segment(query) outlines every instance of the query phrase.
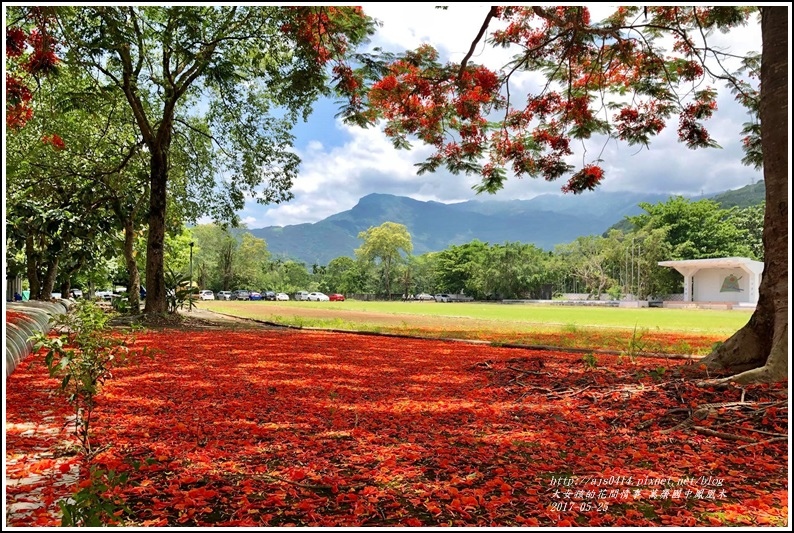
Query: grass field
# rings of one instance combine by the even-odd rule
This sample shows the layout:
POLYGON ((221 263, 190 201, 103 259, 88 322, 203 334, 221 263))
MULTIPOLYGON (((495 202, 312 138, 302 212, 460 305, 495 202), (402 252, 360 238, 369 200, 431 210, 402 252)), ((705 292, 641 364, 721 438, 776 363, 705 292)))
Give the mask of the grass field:
POLYGON ((438 317, 454 319, 464 318, 489 321, 506 326, 554 329, 562 327, 604 327, 630 329, 635 327, 671 332, 728 335, 736 331, 749 320, 750 313, 745 311, 727 311, 688 309, 643 308, 639 309, 561 306, 529 304, 523 305, 490 303, 370 302, 350 300, 343 302, 270 302, 206 301, 199 304, 202 308, 243 317, 269 320, 273 317, 305 317, 307 309, 328 311, 330 315, 342 317, 351 312, 360 313, 438 317))
POLYGON ((751 314, 743 311, 687 310, 651 308, 640 309, 485 303, 385 302, 368 302, 350 300, 343 302, 316 302, 218 301, 200 302, 199 307, 215 312, 285 325, 414 335, 435 338, 443 337, 516 344, 549 345, 567 348, 704 355, 709 352, 715 342, 723 341, 747 322, 751 314))

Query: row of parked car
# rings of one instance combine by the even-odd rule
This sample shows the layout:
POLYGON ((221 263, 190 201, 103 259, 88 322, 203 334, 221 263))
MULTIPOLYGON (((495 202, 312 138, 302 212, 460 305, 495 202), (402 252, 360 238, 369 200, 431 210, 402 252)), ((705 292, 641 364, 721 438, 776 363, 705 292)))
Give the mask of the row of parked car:
POLYGON ((289 300, 289 296, 285 293, 270 291, 265 291, 259 292, 239 289, 234 291, 219 291, 216 296, 211 290, 201 290, 198 297, 203 300, 246 300, 258 300, 285 301, 289 300))
MULTIPOLYGON (((220 291, 216 294, 209 290, 203 290, 199 292, 199 299, 204 300, 231 300, 254 301, 259 300, 282 301, 289 301, 290 297, 284 292, 265 291, 259 292, 239 289, 234 291, 220 291)), ((294 299, 300 301, 344 301, 345 297, 341 294, 333 294, 329 296, 321 292, 315 292, 299 291, 294 295, 294 299)))
POLYGON ((421 293, 417 295, 410 295, 403 298, 406 300, 432 301, 441 302, 451 302, 457 300, 450 295, 451 294, 443 293, 433 295, 425 293, 421 293))
MULTIPOLYGON (((267 291, 258 292, 245 290, 225 291, 219 291, 217 294, 210 290, 200 290, 197 297, 202 300, 249 300, 290 301, 290 296, 283 292, 267 291)), ((337 293, 329 295, 319 292, 298 291, 293 297, 296 301, 345 301, 344 295, 337 293)), ((425 293, 404 296, 404 300, 411 300, 445 302, 450 302, 454 299, 448 294, 439 294, 433 295, 425 293)), ((95 297, 108 300, 119 293, 109 290, 105 291, 99 290, 95 292, 95 297)), ((79 289, 71 289, 70 294, 72 298, 82 298, 83 292, 79 289)), ((140 299, 144 299, 146 295, 146 289, 141 287, 140 299)), ((124 289, 116 289, 122 292, 124 289)))

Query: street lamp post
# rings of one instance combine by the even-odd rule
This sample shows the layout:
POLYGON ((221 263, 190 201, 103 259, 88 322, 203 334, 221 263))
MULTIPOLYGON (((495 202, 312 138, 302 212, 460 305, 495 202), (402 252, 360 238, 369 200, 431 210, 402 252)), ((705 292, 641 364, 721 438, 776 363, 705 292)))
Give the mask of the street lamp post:
POLYGON ((193 250, 194 242, 189 243, 190 248, 190 252, 189 275, 189 311, 192 311, 193 303, 193 292, 192 283, 193 261, 193 250))

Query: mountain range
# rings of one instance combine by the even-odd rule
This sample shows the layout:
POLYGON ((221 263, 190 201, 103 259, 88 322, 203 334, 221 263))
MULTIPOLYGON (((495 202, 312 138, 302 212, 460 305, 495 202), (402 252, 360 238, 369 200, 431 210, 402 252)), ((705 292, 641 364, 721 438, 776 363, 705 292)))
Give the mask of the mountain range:
MULTIPOLYGON (((556 245, 570 242, 581 236, 602 233, 628 216, 640 214, 642 210, 637 204, 665 202, 670 194, 596 191, 589 196, 544 194, 528 200, 497 201, 493 200, 477 200, 448 204, 432 201, 419 201, 407 197, 376 193, 362 197, 352 209, 330 216, 318 222, 284 226, 274 226, 248 230, 255 236, 264 239, 272 256, 294 259, 307 264, 325 265, 334 258, 342 256, 355 257, 354 250, 362 245, 358 233, 388 221, 406 225, 412 239, 414 255, 443 250, 451 245, 464 244, 476 239, 488 243, 520 242, 533 244, 549 251, 556 245)), ((735 190, 692 199, 711 198, 725 207, 754 205, 764 200, 763 181, 735 190)))

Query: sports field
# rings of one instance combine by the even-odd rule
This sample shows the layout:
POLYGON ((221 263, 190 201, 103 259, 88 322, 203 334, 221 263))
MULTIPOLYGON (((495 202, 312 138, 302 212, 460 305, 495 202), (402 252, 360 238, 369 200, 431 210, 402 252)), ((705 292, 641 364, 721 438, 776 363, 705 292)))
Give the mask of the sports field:
POLYGON ((446 337, 483 340, 497 343, 544 344, 565 347, 621 350, 630 343, 647 351, 674 353, 706 354, 715 342, 723 341, 749 320, 750 312, 684 309, 642 308, 638 309, 543 305, 533 304, 400 302, 369 302, 348 300, 343 302, 204 301, 199 303, 200 308, 220 313, 285 325, 404 334, 433 337, 446 337))

